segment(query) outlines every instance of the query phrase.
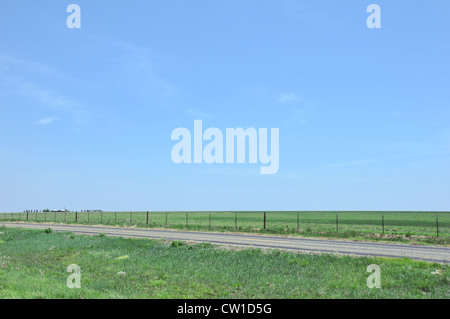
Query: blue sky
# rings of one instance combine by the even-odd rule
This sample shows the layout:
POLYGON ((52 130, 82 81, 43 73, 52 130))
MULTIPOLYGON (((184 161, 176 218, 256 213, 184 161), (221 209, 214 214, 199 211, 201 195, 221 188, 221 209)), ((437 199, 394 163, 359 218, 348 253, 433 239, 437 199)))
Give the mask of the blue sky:
POLYGON ((450 3, 446 1, 277 1, 273 0, 189 1, 18 1, 0 2, 0 211, 52 208, 120 210, 450 210, 450 3), (202 120, 204 128, 280 128, 280 169, 275 175, 259 175, 260 164, 174 164, 171 159, 171 132, 180 126, 193 130, 194 120, 202 120), (81 7, 81 29, 68 29, 66 7, 73 2, 81 7), (381 29, 368 29, 366 7, 372 3, 381 6, 381 29))

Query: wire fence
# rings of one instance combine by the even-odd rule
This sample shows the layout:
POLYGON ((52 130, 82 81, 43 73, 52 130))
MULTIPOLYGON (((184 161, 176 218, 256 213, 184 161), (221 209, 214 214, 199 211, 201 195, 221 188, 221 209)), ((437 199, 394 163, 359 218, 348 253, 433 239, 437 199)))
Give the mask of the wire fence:
POLYGON ((314 212, 25 212, 21 213, 0 213, 0 220, 7 221, 47 222, 62 223, 97 224, 107 225, 170 228, 231 230, 250 231, 260 231, 284 233, 294 232, 311 233, 346 233, 350 232, 386 235, 426 236, 445 237, 449 236, 450 220, 450 212, 314 212))

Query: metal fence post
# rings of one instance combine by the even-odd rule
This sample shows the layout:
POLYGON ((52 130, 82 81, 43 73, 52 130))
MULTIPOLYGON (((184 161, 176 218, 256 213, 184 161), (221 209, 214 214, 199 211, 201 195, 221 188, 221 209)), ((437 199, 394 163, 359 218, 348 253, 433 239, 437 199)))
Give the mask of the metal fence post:
POLYGON ((436 215, 436 225, 437 237, 439 237, 439 228, 438 219, 438 215, 436 215))
POLYGON ((385 234, 384 223, 384 212, 382 215, 382 228, 383 236, 385 234))
POLYGON ((188 212, 186 212, 186 227, 188 227, 188 212))
POLYGON ((26 219, 28 222, 29 218, 29 213, 27 211, 26 215, 26 219))
POLYGON ((338 214, 336 214, 336 232, 340 231, 339 230, 338 219, 338 214))
POLYGON ((87 213, 88 219, 88 224, 90 221, 90 213, 89 212, 87 213))
POLYGON ((266 212, 264 212, 264 230, 266 230, 266 212))
POLYGON ((237 228, 237 214, 235 211, 235 231, 237 228))
POLYGON ((75 221, 77 224, 78 220, 78 213, 76 210, 75 215, 75 221))
POLYGON ((209 228, 211 228, 211 212, 209 212, 209 228))
POLYGON ((167 228, 168 225, 168 212, 165 213, 166 217, 166 223, 165 224, 167 228))
POLYGON ((147 210, 146 217, 146 224, 149 225, 149 213, 147 210))
POLYGON ((297 214, 297 231, 299 231, 299 214, 297 214))
POLYGON ((130 212, 130 223, 132 223, 132 212, 130 212))

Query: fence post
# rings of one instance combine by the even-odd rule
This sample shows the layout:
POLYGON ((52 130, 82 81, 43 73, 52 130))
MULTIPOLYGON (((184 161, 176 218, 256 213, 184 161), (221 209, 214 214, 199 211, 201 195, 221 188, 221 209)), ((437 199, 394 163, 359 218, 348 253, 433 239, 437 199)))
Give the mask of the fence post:
POLYGON ((209 228, 211 228, 211 212, 209 212, 209 228))
POLYGON ((338 214, 336 214, 336 232, 340 231, 339 230, 338 221, 338 214))
POLYGON ((384 212, 382 215, 382 228, 383 236, 385 234, 384 223, 384 212))
POLYGON ((299 231, 299 213, 297 213, 297 231, 299 231))
POLYGON ((77 224, 78 220, 78 213, 76 210, 75 215, 75 221, 77 224))
POLYGON ((130 212, 130 223, 132 223, 132 212, 130 212))
POLYGON ((90 213, 89 212, 87 213, 88 217, 88 224, 90 221, 90 213))
POLYGON ((186 212, 186 227, 188 227, 188 212, 186 212))
POLYGON ((29 219, 29 213, 27 211, 26 215, 27 213, 26 218, 27 222, 29 219))
POLYGON ((115 212, 115 223, 117 223, 117 212, 115 212))
POLYGON ((264 212, 264 230, 266 230, 266 212, 264 212))
POLYGON ((438 219, 438 215, 436 215, 436 223, 437 237, 439 237, 439 228, 438 219))
POLYGON ((235 212, 235 230, 237 230, 237 212, 235 212))

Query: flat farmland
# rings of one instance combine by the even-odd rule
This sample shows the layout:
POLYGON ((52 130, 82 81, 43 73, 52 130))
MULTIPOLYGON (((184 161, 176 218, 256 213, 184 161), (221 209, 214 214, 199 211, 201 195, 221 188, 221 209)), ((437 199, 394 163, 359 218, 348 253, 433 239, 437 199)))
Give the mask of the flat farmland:
POLYGON ((379 212, 375 211, 359 212, 338 212, 334 211, 302 212, 271 211, 267 212, 256 211, 218 212, 192 212, 89 212, 45 213, 0 213, 0 220, 11 221, 46 222, 113 225, 124 226, 202 230, 256 232, 290 234, 316 235, 349 237, 363 235, 390 237, 400 236, 407 237, 413 236, 438 237, 448 241, 450 234, 450 212, 379 212))

